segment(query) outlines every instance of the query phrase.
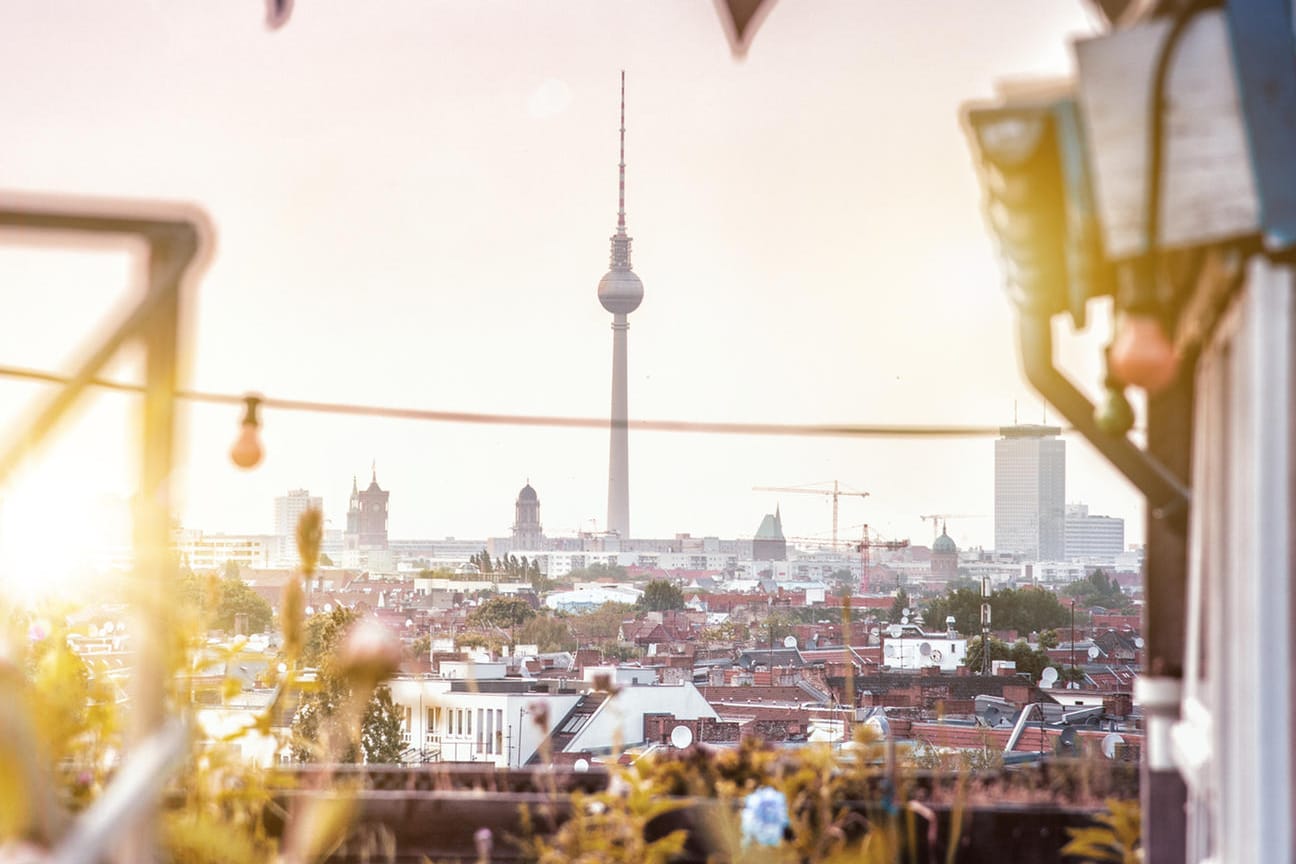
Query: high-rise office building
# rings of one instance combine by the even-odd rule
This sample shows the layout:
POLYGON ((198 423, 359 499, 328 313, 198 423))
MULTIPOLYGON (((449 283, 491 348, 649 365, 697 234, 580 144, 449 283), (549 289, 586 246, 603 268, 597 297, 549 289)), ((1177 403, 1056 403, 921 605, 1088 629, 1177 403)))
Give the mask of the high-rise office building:
POLYGON ((1065 441, 1057 437, 1062 431, 1058 427, 1025 424, 1001 428, 1001 436, 995 443, 995 552, 1015 554, 1034 561, 1060 561, 1066 558, 1065 496, 1065 441))
POLYGON ((310 509, 323 510, 322 497, 312 497, 307 489, 290 490, 285 496, 277 496, 274 500, 274 548, 271 555, 278 566, 296 567, 299 562, 295 538, 298 521, 303 513, 310 509))
POLYGON ((1074 504, 1066 506, 1065 527, 1066 561, 1082 561, 1098 564, 1114 564, 1116 559, 1124 550, 1124 519, 1101 515, 1090 515, 1088 506, 1083 504, 1074 504))

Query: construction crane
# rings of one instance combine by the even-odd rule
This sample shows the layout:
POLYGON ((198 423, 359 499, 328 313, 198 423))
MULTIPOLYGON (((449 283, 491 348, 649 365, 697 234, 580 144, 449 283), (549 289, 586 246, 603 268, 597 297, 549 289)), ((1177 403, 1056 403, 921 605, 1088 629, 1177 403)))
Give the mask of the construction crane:
POLYGON ((932 515, 922 515, 918 517, 924 521, 931 521, 933 525, 933 541, 937 538, 943 522, 952 519, 975 519, 990 518, 984 514, 934 514, 932 515))
POLYGON ((862 569, 861 574, 861 587, 868 589, 868 571, 871 564, 871 550, 878 549, 894 551, 910 546, 910 540, 889 540, 873 539, 869 527, 866 523, 863 527, 861 540, 833 542, 822 538, 792 537, 785 538, 790 542, 795 542, 799 545, 806 545, 829 549, 860 553, 862 569))
POLYGON ((909 540, 870 540, 870 528, 866 523, 862 528, 862 538, 856 547, 861 554, 861 594, 867 594, 869 587, 869 571, 871 564, 871 549, 882 549, 894 551, 910 546, 909 540))
POLYGON ((809 487, 775 487, 763 486, 753 487, 753 491, 762 491, 785 492, 799 494, 814 494, 831 496, 833 508, 832 521, 832 543, 836 546, 838 538, 838 522, 839 496, 869 497, 869 492, 842 491, 839 487, 838 481, 834 480, 832 490, 809 487))

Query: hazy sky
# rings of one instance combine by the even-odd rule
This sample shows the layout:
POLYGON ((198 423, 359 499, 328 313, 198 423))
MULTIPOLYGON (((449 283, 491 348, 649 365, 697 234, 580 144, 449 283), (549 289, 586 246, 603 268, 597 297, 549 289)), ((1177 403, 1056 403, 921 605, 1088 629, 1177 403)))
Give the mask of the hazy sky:
MULTIPOLYGON (((618 70, 628 73, 628 222, 646 299, 629 321, 630 414, 636 418, 816 422, 992 424, 1039 419, 1041 408, 1018 372, 1009 304, 979 210, 979 191, 958 112, 963 101, 990 96, 995 79, 1067 73, 1070 38, 1094 27, 1080 0, 869 2, 865 0, 779 0, 743 62, 732 59, 712 3, 699 0, 536 2, 529 0, 394 0, 380 4, 300 0, 286 29, 267 32, 260 2, 62 2, 0 5, 0 189, 180 199, 203 206, 217 228, 217 253, 193 300, 186 342, 187 383, 196 389, 449 410, 601 416, 609 412, 611 321, 595 299, 615 219, 618 70)), ((273 496, 298 486, 324 496, 329 520, 340 527, 353 473, 366 480, 372 459, 391 498, 390 532, 397 537, 487 536, 508 531, 515 494, 528 477, 539 492, 546 532, 564 534, 605 520, 608 434, 265 414, 266 462, 247 474, 226 459, 240 419, 231 408, 192 407, 185 412, 180 515, 186 525, 225 531, 271 531, 273 496)), ((842 500, 842 534, 867 521, 884 535, 931 541, 920 513, 992 514, 993 442, 778 439, 639 433, 630 436, 632 533, 749 536, 779 501, 789 536, 827 536, 832 516, 826 497, 751 492, 750 487, 837 480, 872 497, 842 500)), ((120 533, 132 484, 133 401, 105 394, 4 493, 4 543, 120 533)), ((0 363, 69 370, 86 339, 133 290, 129 253, 0 244, 0 280, 6 301, 0 363)), ((1137 495, 1077 437, 1068 442, 1068 499, 1127 519, 1127 538, 1143 536, 1137 495)), ((44 388, 0 381, 0 420, 12 426, 44 388)), ((1078 381, 1095 385, 1101 328, 1067 353, 1078 381)), ((991 518, 951 521, 960 545, 992 543, 991 518)))

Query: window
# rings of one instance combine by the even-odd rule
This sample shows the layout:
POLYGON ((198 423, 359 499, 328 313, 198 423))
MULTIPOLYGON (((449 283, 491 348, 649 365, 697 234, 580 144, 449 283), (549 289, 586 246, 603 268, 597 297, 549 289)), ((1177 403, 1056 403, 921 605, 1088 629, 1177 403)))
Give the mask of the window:
POLYGON ((573 734, 579 731, 586 723, 592 715, 584 714, 574 716, 559 730, 560 734, 573 734))

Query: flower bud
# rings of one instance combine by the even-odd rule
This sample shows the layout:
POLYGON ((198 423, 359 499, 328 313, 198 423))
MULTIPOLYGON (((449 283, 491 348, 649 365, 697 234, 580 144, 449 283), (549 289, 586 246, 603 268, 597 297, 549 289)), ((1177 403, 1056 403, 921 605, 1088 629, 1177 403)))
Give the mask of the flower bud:
POLYGON ((354 683, 371 687, 388 678, 398 669, 402 654, 399 640, 375 619, 370 618, 359 621, 352 627, 345 640, 338 656, 338 667, 341 673, 354 683))
POLYGON ((284 639, 285 655, 292 661, 296 661, 300 656, 303 644, 305 600, 300 578, 293 573, 284 587, 281 603, 280 624, 284 639))

